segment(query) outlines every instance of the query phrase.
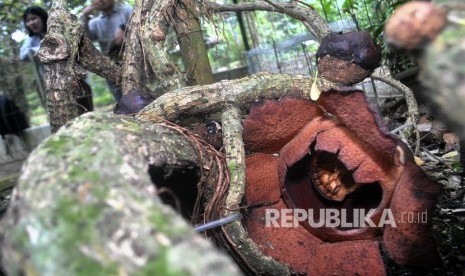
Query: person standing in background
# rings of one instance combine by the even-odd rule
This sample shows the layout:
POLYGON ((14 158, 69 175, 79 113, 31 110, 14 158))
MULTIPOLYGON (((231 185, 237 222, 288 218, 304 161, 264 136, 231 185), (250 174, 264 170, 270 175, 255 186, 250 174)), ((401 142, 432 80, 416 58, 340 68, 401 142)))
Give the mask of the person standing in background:
MULTIPOLYGON (((26 61, 36 58, 37 53, 40 47, 40 44, 46 33, 47 29, 48 14, 42 7, 36 6, 30 6, 32 7, 27 7, 23 14, 23 20, 28 36, 21 47, 19 56, 21 60, 26 61)), ((84 79, 79 80, 80 94, 76 96, 76 101, 79 106, 87 111, 93 111, 92 93, 91 88, 84 79)), ((41 83, 43 79, 43 64, 39 64, 39 76, 41 83)))
POLYGON ((20 50, 20 54, 19 55, 21 60, 28 60, 30 54, 33 56, 35 56, 39 49, 41 40, 43 39, 47 30, 47 25, 48 15, 46 11, 42 8, 37 6, 27 7, 23 14, 23 20, 28 36, 25 40, 20 50))
MULTIPOLYGON (((126 24, 128 21, 132 12, 132 8, 128 5, 116 4, 114 0, 94 0, 91 5, 87 6, 82 13, 82 19, 84 26, 84 28, 90 39, 98 42, 100 49, 103 54, 111 57, 113 52, 119 52, 123 44, 124 32, 126 24), (91 14, 95 11, 100 11, 99 15, 91 19, 91 14)), ((122 95, 121 87, 111 81, 107 80, 107 84, 114 97, 117 102, 121 99, 122 95)))
POLYGON ((23 23, 28 35, 25 39, 20 49, 19 58, 23 61, 31 61, 34 66, 34 71, 35 83, 42 106, 46 109, 46 99, 43 78, 43 66, 35 56, 39 49, 41 41, 45 35, 47 28, 48 13, 40 7, 36 6, 26 8, 23 14, 23 23))

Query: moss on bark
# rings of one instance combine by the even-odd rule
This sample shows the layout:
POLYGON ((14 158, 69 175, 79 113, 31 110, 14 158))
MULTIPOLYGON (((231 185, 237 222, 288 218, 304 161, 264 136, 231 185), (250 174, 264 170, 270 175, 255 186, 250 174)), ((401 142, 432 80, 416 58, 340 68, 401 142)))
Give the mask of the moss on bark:
POLYGON ((79 118, 61 129, 45 141, 31 154, 24 167, 10 207, 2 223, 4 266, 10 275, 113 275, 238 275, 239 271, 228 258, 221 254, 208 242, 194 232, 184 219, 168 206, 164 205, 154 193, 154 186, 148 173, 148 166, 157 166, 168 172, 174 168, 199 163, 197 153, 183 135, 167 126, 129 117, 116 117, 108 114, 90 113, 79 118))

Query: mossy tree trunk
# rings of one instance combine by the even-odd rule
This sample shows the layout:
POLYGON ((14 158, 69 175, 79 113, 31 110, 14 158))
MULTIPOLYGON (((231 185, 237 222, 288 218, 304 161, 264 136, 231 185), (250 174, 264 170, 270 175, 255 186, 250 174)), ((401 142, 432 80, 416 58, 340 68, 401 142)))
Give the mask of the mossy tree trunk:
POLYGON ((135 1, 133 13, 130 19, 125 41, 126 46, 123 59, 122 72, 122 82, 123 94, 129 93, 132 89, 149 91, 148 86, 152 81, 156 82, 156 86, 164 92, 184 86, 184 82, 183 77, 169 58, 165 46, 165 41, 170 24, 175 16, 177 1, 165 0, 158 1, 150 0, 148 1, 135 1))
POLYGON ((75 99, 79 92, 79 87, 78 82, 83 76, 84 72, 76 67, 74 62, 78 45, 82 30, 76 21, 72 20, 72 16, 66 9, 66 1, 59 0, 53 2, 49 20, 47 34, 42 42, 38 55, 41 62, 45 64, 45 69, 44 80, 46 88, 47 109, 51 126, 52 132, 58 131, 56 130, 70 120, 80 115, 79 109, 75 99))
POLYGON ((84 92, 78 81, 84 78, 88 70, 115 81, 118 81, 120 69, 95 49, 85 36, 80 21, 67 10, 67 2, 63 0, 55 0, 50 11, 47 34, 42 42, 38 55, 40 62, 44 64, 44 79, 46 94, 47 109, 52 132, 56 132, 59 128, 74 118, 84 113, 85 109, 79 106, 76 101, 76 97, 84 92))
POLYGON ((175 21, 175 27, 182 58, 187 75, 187 85, 199 85, 210 84, 214 82, 212 71, 208 57, 208 53, 200 24, 199 15, 193 2, 188 0, 182 2, 179 6, 178 4, 175 21))
MULTIPOLYGON (((189 170, 198 176, 182 180, 183 185, 192 185, 217 190, 219 179, 230 179, 224 168, 233 169, 243 167, 243 160, 240 153, 229 153, 232 149, 237 150, 241 149, 240 110, 258 98, 277 98, 287 95, 310 97, 301 91, 310 90, 313 80, 302 76, 292 77, 284 75, 261 74, 250 78, 182 89, 165 94, 139 115, 143 118, 94 113, 84 114, 61 129, 42 143, 30 156, 23 169, 9 209, 2 222, 4 265, 12 276, 22 272, 28 275, 82 275, 151 273, 151 275, 175 275, 179 273, 190 275, 235 275, 239 273, 226 258, 213 249, 199 236, 195 235, 186 222, 170 208, 162 204, 158 196, 161 191, 158 187, 174 175, 180 175, 189 170), (167 122, 163 118, 175 120, 188 110, 193 114, 223 110, 224 132, 227 160, 184 130, 167 122)), ((261 255, 251 241, 241 238, 230 245, 254 255, 261 255)), ((265 257, 257 257, 257 262, 263 261, 262 267, 276 267, 273 261, 265 257)), ((242 236, 246 235, 240 223, 235 223, 234 230, 242 236)), ((244 174, 238 170, 230 173, 232 182, 244 174)), ((321 90, 331 83, 320 82, 321 90)), ((234 191, 229 197, 242 196, 234 191)), ((207 221, 213 218, 205 217, 207 221)))
POLYGON ((199 178, 186 180, 185 185, 196 185, 200 178, 199 168, 204 168, 205 182, 216 179, 215 168, 204 148, 199 148, 178 128, 130 117, 118 117, 108 114, 88 113, 62 128, 43 143, 32 153, 24 167, 10 207, 2 221, 3 239, 3 263, 9 275, 240 275, 239 271, 228 257, 220 253, 206 240, 195 233, 185 220, 171 208, 163 204, 158 196, 157 186, 171 176, 186 170, 195 170, 199 178))

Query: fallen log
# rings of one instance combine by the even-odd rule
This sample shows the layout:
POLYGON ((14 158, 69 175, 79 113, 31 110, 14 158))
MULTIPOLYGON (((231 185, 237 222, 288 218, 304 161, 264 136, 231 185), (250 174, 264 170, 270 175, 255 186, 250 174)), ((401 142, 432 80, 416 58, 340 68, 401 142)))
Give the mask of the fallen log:
MULTIPOLYGON (((431 215, 438 186, 429 181, 414 164, 407 148, 391 136, 382 125, 379 115, 369 107, 362 93, 348 89, 330 90, 334 85, 326 81, 297 76, 261 74, 245 79, 219 82, 211 85, 188 87, 164 94, 140 112, 137 118, 126 116, 116 117, 96 113, 83 116, 51 137, 32 154, 25 167, 5 222, 5 264, 13 274, 29 270, 37 274, 61 274, 70 267, 78 274, 84 268, 86 276, 98 272, 133 274, 139 272, 168 275, 174 267, 188 274, 204 274, 201 266, 190 269, 196 259, 181 252, 175 258, 169 253, 181 243, 197 252, 191 241, 197 239, 185 223, 155 197, 161 193, 161 197, 170 199, 184 216, 196 222, 205 222, 241 214, 244 218, 206 233, 228 251, 248 274, 255 275, 286 275, 305 272, 312 273, 359 274, 367 268, 359 266, 339 266, 339 262, 361 263, 366 248, 370 250, 369 258, 381 276, 385 272, 379 249, 381 243, 396 262, 421 266, 419 255, 409 258, 411 249, 438 258, 434 242, 423 250, 417 250, 432 240, 428 223, 400 227, 398 231, 389 227, 361 228, 345 230, 333 226, 317 229, 303 223, 289 230, 298 231, 308 238, 296 242, 291 234, 275 235, 276 228, 265 226, 256 212, 268 207, 276 210, 309 208, 323 210, 332 206, 349 206, 358 190, 372 185, 380 196, 366 209, 377 209, 368 218, 378 225, 382 209, 392 208, 393 218, 397 221, 400 213, 426 211, 431 215), (222 131, 225 155, 219 153, 184 129, 171 123, 165 119, 185 124, 194 117, 222 111, 222 131), (284 169, 293 170, 302 159, 308 166, 301 175, 305 189, 291 189, 293 176, 284 169), (264 168, 253 166, 253 154, 264 154, 273 159, 278 155, 278 164, 264 168), (307 241, 317 255, 287 254, 273 249, 279 247, 294 252, 297 243, 303 249, 307 241), (279 99, 278 110, 265 108, 256 100, 279 99), (318 100, 310 101, 310 92, 315 83, 322 92, 318 100), (285 105, 287 98, 296 98, 305 109, 285 105), (334 171, 342 174, 326 184, 324 176, 334 171), (313 195, 323 197, 315 206, 306 204, 313 195), (275 196, 280 200, 261 200, 262 193, 275 196), (267 184, 280 183, 262 190, 264 177, 270 178, 267 184), (333 257, 334 263, 325 261, 334 251, 343 252, 333 257), (313 194, 306 192, 312 186, 320 191, 313 194), (250 124, 241 120, 255 121, 255 127, 250 128, 250 124), (321 189, 321 182, 334 190, 321 189), (263 119, 254 119, 254 114, 262 114, 263 119), (259 171, 263 176, 251 181, 259 171), (422 189, 424 193, 413 192, 422 189)), ((363 192, 356 200, 372 202, 372 197, 363 192)), ((224 260, 207 259, 219 267, 224 260)))
POLYGON ((215 178, 216 168, 204 148, 197 148, 181 131, 166 124, 154 124, 149 121, 131 117, 92 113, 80 117, 60 130, 44 142, 32 153, 24 166, 8 212, 2 222, 3 238, 3 264, 9 275, 180 275, 238 275, 239 271, 225 255, 220 253, 206 240, 194 232, 185 220, 156 196, 158 190, 153 181, 168 181, 172 175, 196 176, 183 179, 185 185, 195 185, 200 179, 200 166, 209 179, 215 178))

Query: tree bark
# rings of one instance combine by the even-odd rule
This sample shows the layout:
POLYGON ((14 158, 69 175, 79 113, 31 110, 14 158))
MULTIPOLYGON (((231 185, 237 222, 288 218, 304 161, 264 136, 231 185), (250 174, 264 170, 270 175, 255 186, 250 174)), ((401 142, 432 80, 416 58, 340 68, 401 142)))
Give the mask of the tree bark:
POLYGON ((199 12, 195 11, 195 7, 191 1, 187 0, 178 5, 175 20, 175 27, 182 58, 187 75, 187 85, 199 85, 210 84, 214 82, 212 71, 208 57, 208 52, 203 35, 199 19, 199 12))
POLYGON ((125 39, 126 43, 123 59, 122 73, 123 77, 122 81, 123 95, 132 90, 146 90, 147 84, 150 73, 154 75, 157 82, 156 86, 164 92, 184 86, 184 79, 176 67, 169 59, 164 43, 170 22, 175 17, 176 2, 168 0, 157 1, 151 0, 149 1, 136 1, 133 12, 129 22, 125 39))
MULTIPOLYGON (((309 89, 313 81, 309 78, 263 74, 250 78, 187 88, 185 92, 175 91, 158 98, 152 106, 140 114, 146 119, 95 113, 89 113, 81 116, 41 144, 30 156, 23 170, 9 210, 4 219, 4 250, 5 266, 13 276, 27 270, 38 275, 50 274, 59 275, 84 269, 83 275, 95 275, 101 272, 115 274, 118 270, 130 274, 149 271, 156 275, 170 275, 160 268, 175 267, 192 274, 210 271, 213 262, 226 264, 223 269, 232 274, 237 273, 223 257, 205 245, 171 209, 161 204, 160 199, 155 196, 161 190, 154 187, 168 178, 190 168, 199 172, 199 179, 189 179, 190 184, 212 190, 227 188, 229 184, 222 168, 228 168, 233 183, 243 180, 244 172, 242 139, 241 134, 240 109, 259 97, 278 98, 288 93, 308 97, 301 89, 309 89), (163 118, 177 119, 176 116, 206 112, 220 108, 225 110, 223 117, 227 162, 213 153, 209 147, 193 138, 184 130, 167 123, 163 118)), ((278 270, 287 271, 286 267, 262 255, 254 243, 246 239, 247 235, 240 223, 235 223, 227 230, 238 235, 229 246, 247 254, 251 254, 260 271, 278 270)), ((225 203, 228 211, 221 205, 215 216, 225 216, 234 211, 231 200, 243 196, 239 185, 229 192, 225 203)), ((321 89, 331 84, 321 82, 321 89)), ((203 217, 208 221, 214 217, 203 217)), ((207 202, 206 208, 213 209, 207 202)), ((215 272, 224 275, 224 271, 215 272)))
MULTIPOLYGON (((227 154, 227 160, 230 176, 230 185, 224 204, 223 216, 228 216, 240 212, 238 203, 243 201, 245 190, 245 180, 246 170, 245 161, 246 159, 244 145, 242 139, 243 130, 242 123, 240 118, 241 114, 240 110, 235 106, 227 106, 224 111, 222 116, 222 120, 224 127, 224 135, 223 137, 225 150, 227 154)), ((247 260, 239 260, 240 263, 248 265, 244 269, 255 275, 290 275, 290 270, 287 266, 264 254, 254 241, 250 238, 242 223, 238 221, 235 221, 222 227, 223 241, 231 250, 239 252, 235 254, 236 258, 247 256, 247 260)))
MULTIPOLYGON (((310 91, 314 81, 312 77, 302 76, 293 76, 281 74, 272 74, 264 72, 243 79, 223 81, 209 85, 187 87, 179 89, 161 96, 152 103, 141 110, 138 116, 147 118, 158 121, 162 121, 163 119, 176 120, 182 115, 188 114, 192 116, 211 113, 221 111, 232 104, 242 109, 246 109, 248 105, 258 99, 273 98, 279 98, 286 95, 302 97, 310 99, 310 91)), ((336 86, 335 84, 320 78, 317 82, 318 87, 322 92, 336 86)))
POLYGON ((94 46, 90 40, 86 35, 83 34, 79 49, 79 55, 77 60, 80 65, 86 70, 90 71, 102 77, 112 81, 116 83, 121 83, 121 68, 110 60, 110 58, 104 55, 98 50, 94 46))
POLYGON ((76 102, 76 96, 82 96, 84 92, 84 88, 80 86, 79 81, 86 77, 86 69, 108 79, 120 83, 121 81, 121 71, 118 65, 111 62, 109 58, 102 55, 92 44, 84 32, 80 21, 67 10, 67 5, 66 1, 60 0, 55 0, 49 15, 47 34, 42 42, 38 55, 40 60, 44 65, 44 80, 46 91, 47 109, 52 132, 56 132, 59 128, 74 118, 87 111, 76 102))
POLYGON ((78 81, 84 77, 85 73, 76 62, 78 47, 83 32, 82 28, 75 18, 66 8, 66 1, 58 0, 53 2, 49 17, 47 34, 42 42, 38 55, 39 59, 44 65, 44 80, 47 92, 47 109, 52 132, 55 132, 64 124, 83 113, 83 109, 78 108, 76 97, 81 91, 78 81))
MULTIPOLYGON (((159 1, 137 1, 127 29, 126 44, 121 71, 106 58, 99 54, 83 34, 83 30, 79 21, 66 10, 66 1, 56 0, 53 5, 50 16, 48 33, 43 42, 38 56, 45 65, 45 82, 47 90, 47 102, 49 117, 53 132, 70 120, 81 114, 84 110, 78 107, 75 98, 81 92, 78 82, 85 74, 84 69, 91 71, 111 80, 122 83, 123 95, 133 90, 151 92, 155 94, 161 94, 184 86, 184 78, 175 65, 170 62, 164 44, 169 25, 175 19, 177 27, 184 60, 190 76, 195 80, 194 84, 208 84, 213 82, 212 76, 206 49, 197 17, 201 8, 188 3, 183 13, 179 3, 167 0, 159 1), (150 83, 155 78, 157 83, 150 83)), ((308 28, 319 40, 330 30, 313 9, 306 9, 294 4, 283 4, 259 2, 255 4, 241 4, 233 7, 210 4, 210 9, 221 11, 232 10, 253 10, 258 9, 282 12, 304 21, 308 28)))
POLYGON ((3 251, 4 265, 10 275, 130 275, 240 275, 239 271, 225 255, 221 254, 208 242, 194 232, 183 219, 157 197, 157 189, 152 179, 163 179, 188 168, 204 168, 205 179, 216 179, 215 175, 207 173, 215 171, 210 160, 211 156, 202 148, 196 147, 179 128, 130 117, 96 113, 87 113, 62 129, 39 146, 30 156, 23 170, 9 209, 3 220, 3 251))

